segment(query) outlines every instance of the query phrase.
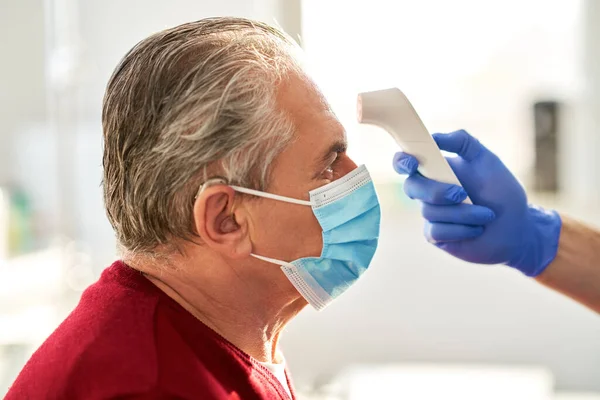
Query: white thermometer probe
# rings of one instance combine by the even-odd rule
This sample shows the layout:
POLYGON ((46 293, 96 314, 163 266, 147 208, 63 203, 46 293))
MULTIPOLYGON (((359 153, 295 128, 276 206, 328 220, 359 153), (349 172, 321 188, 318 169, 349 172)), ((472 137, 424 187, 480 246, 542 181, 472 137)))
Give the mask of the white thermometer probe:
MULTIPOLYGON (((460 186, 461 184, 408 99, 397 87, 382 90, 360 93, 357 102, 357 117, 359 123, 375 125, 384 129, 394 138, 403 151, 416 157, 419 163, 418 171, 424 176, 430 179, 460 186)), ((467 198, 464 203, 471 204, 471 200, 467 198)))

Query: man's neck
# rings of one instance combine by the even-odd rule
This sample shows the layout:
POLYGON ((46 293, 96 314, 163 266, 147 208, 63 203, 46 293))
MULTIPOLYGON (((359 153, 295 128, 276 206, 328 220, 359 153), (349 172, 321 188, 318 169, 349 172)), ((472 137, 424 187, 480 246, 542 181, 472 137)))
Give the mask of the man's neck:
POLYGON ((168 267, 159 269, 148 267, 139 262, 127 260, 131 266, 142 271, 150 281, 203 323, 234 345, 260 362, 277 363, 277 346, 280 333, 286 324, 306 305, 306 301, 295 293, 275 292, 268 293, 265 290, 274 288, 251 287, 246 280, 230 275, 230 270, 224 266, 219 267, 219 274, 210 273, 210 267, 206 266, 202 277, 196 276, 192 278, 179 268, 172 269, 168 267))

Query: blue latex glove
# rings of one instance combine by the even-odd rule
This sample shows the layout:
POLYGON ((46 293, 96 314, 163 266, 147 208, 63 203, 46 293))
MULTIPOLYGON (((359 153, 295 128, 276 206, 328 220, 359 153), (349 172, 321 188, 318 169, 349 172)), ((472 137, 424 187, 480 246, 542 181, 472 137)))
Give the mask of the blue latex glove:
POLYGON ((404 186, 407 196, 422 201, 422 213, 425 220, 425 235, 429 241, 454 256, 466 261, 481 264, 505 264, 517 269, 528 276, 538 276, 556 256, 562 222, 558 213, 529 205, 525 191, 499 158, 466 132, 462 130, 453 133, 433 135, 440 149, 456 154, 460 157, 448 157, 448 162, 464 188, 427 179, 417 172, 418 162, 413 156, 400 152, 394 156, 394 168, 399 173, 409 175, 404 186), (468 194, 474 205, 461 204, 468 194))

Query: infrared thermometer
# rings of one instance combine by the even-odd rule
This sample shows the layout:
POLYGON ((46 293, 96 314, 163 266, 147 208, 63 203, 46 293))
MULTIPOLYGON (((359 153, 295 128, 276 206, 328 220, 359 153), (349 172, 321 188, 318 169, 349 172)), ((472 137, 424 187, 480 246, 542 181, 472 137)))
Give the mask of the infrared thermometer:
MULTIPOLYGON (((424 176, 432 180, 462 186, 445 158, 408 99, 399 88, 390 88, 382 90, 359 93, 357 103, 357 117, 359 123, 375 125, 384 129, 392 136, 403 151, 414 156, 419 162, 418 171, 424 176)), ((471 204, 471 200, 467 198, 464 203, 471 204)))

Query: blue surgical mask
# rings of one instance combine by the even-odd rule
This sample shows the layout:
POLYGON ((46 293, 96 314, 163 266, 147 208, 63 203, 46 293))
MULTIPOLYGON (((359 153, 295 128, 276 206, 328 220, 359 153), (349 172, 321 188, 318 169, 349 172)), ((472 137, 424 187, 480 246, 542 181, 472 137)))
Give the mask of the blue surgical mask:
POLYGON ((317 310, 321 310, 354 284, 363 273, 367 270, 377 248, 380 224, 380 206, 372 180, 364 164, 338 180, 309 192, 310 201, 296 199, 235 186, 230 186, 236 191, 262 197, 311 207, 323 231, 323 247, 320 257, 307 257, 288 262, 267 257, 262 255, 252 254, 256 258, 279 265, 286 276, 302 296, 317 310))

